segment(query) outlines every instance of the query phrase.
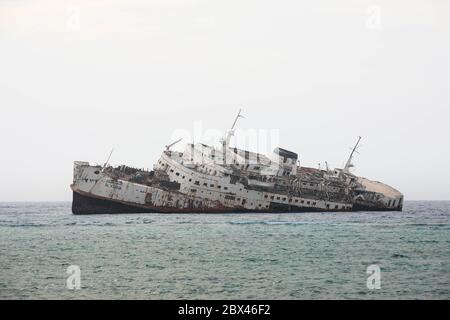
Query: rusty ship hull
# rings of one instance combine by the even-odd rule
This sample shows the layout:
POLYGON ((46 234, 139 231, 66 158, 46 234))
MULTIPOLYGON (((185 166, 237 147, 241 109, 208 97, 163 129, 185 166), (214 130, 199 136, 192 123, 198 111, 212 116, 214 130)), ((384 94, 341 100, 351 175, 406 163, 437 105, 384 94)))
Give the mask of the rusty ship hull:
MULTIPOLYGON (((157 207, 157 206, 133 204, 118 200, 112 200, 105 197, 96 196, 86 193, 78 191, 73 191, 72 212, 74 214, 80 215, 99 214, 122 214, 145 213, 196 213, 194 214, 207 213, 211 214, 218 213, 262 213, 261 210, 247 209, 240 207, 225 207, 219 206, 215 208, 170 208, 161 206, 157 207)), ((308 212, 320 212, 324 211, 316 208, 309 208, 290 205, 275 205, 264 211, 266 213, 284 213, 291 212, 295 213, 308 212)), ((328 210, 333 212, 346 211, 348 210, 340 210, 328 210)), ((362 208, 357 211, 371 211, 362 208)))

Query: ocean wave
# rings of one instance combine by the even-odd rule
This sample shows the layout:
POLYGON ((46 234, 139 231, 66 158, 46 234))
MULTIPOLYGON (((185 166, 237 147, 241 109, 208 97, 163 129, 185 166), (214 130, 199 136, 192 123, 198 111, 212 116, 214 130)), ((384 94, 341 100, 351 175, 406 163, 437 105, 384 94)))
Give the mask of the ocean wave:
POLYGON ((255 225, 259 224, 264 225, 302 225, 317 224, 317 222, 297 221, 232 221, 228 223, 230 224, 237 225, 255 225))
POLYGON ((2 223, 0 226, 9 227, 47 227, 51 226, 49 224, 33 223, 2 223))

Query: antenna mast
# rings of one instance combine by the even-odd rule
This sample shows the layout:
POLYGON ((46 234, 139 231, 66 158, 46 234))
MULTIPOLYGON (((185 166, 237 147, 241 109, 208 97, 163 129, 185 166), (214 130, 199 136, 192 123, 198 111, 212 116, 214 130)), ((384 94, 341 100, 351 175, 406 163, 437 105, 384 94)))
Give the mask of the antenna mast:
POLYGON ((102 171, 105 169, 108 164, 114 150, 114 149, 113 147, 106 161, 103 166, 102 171))
POLYGON ((228 148, 231 137, 234 135, 234 129, 237 122, 239 118, 245 118, 245 117, 241 115, 241 113, 242 109, 239 109, 239 111, 231 127, 231 128, 226 134, 225 138, 223 139, 222 140, 223 156, 224 164, 226 164, 226 158, 227 148, 228 148))
POLYGON ((230 131, 233 131, 234 128, 237 122, 237 121, 240 117, 244 118, 241 114, 242 109, 239 109, 238 115, 236 117, 234 121, 230 131))
POLYGON ((354 153, 355 153, 360 142, 362 138, 359 136, 356 144, 353 149, 351 153, 343 170, 346 173, 350 173, 349 169, 355 165, 352 164, 352 160, 354 153))

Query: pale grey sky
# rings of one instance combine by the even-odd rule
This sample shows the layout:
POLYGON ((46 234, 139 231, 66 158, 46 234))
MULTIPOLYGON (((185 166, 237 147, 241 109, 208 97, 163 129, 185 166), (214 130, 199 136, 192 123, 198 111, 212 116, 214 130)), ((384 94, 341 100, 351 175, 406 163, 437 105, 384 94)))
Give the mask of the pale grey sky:
POLYGON ((403 192, 407 199, 450 199, 449 144, 450 90, 450 0, 336 1, 332 0, 282 1, 234 1, 130 0, 126 1, 0 0, 0 201, 71 200, 72 161, 104 162, 111 148, 116 148, 110 163, 150 168, 177 130, 193 130, 195 121, 201 121, 204 129, 227 129, 239 107, 243 107, 246 118, 238 123, 239 129, 279 129, 280 146, 296 151, 304 165, 313 166, 326 160, 333 167, 342 165, 358 135, 363 136, 363 145, 355 160, 356 174, 388 183, 403 192))

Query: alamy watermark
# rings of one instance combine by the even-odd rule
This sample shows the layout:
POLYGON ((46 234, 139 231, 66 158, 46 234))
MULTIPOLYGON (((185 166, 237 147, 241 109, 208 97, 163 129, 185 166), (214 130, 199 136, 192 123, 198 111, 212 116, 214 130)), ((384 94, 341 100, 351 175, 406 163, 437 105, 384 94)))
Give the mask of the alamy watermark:
POLYGON ((79 266, 77 265, 71 265, 67 268, 66 273, 70 275, 69 276, 66 281, 66 288, 70 290, 81 289, 81 270, 79 266))
POLYGON ((381 289, 381 270, 379 266, 374 264, 367 267, 367 271, 365 272, 370 275, 368 276, 366 284, 368 289, 371 290, 377 290, 381 289))
POLYGON ((193 124, 193 131, 185 128, 179 128, 173 131, 171 138, 174 141, 181 138, 186 142, 203 143, 213 146, 219 147, 226 135, 230 134, 234 141, 234 145, 236 145, 246 149, 258 150, 262 153, 270 153, 274 148, 279 146, 280 138, 280 133, 279 129, 257 129, 253 128, 245 129, 236 129, 225 132, 217 128, 205 128, 203 125, 203 121, 195 121, 193 124))
POLYGON ((381 19, 381 7, 378 5, 372 5, 368 7, 367 8, 367 12, 366 27, 370 30, 381 30, 382 26, 381 19))
POLYGON ((69 5, 66 10, 66 28, 71 31, 79 31, 81 28, 81 9, 79 5, 69 5))
POLYGON ((192 162, 195 157, 195 163, 203 163, 212 161, 218 163, 225 161, 228 163, 233 163, 233 158, 237 153, 244 158, 246 162, 250 163, 262 161, 270 161, 276 162, 280 159, 273 155, 274 150, 280 146, 280 129, 273 129, 253 128, 241 129, 241 128, 224 131, 217 128, 205 127, 202 121, 194 121, 192 129, 180 128, 174 130, 169 141, 176 143, 172 143, 167 147, 172 147, 180 141, 188 145, 185 150, 185 160, 189 162, 189 154, 192 162), (269 156, 266 160, 262 155, 269 156))

